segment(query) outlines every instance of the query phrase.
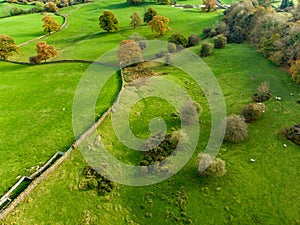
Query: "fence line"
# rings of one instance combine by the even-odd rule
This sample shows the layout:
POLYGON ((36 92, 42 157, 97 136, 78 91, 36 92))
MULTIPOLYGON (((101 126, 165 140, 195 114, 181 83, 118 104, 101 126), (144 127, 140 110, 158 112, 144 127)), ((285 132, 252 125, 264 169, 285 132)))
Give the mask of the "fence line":
POLYGON ((45 163, 39 170, 35 172, 29 177, 23 177, 2 197, 0 202, 0 206, 6 201, 10 201, 9 197, 11 192, 10 192, 13 188, 17 188, 22 182, 26 178, 33 181, 27 186, 23 192, 22 192, 14 199, 6 205, 2 211, 0 211, 0 221, 4 219, 10 212, 14 210, 14 208, 22 202, 33 190, 36 187, 52 173, 62 162, 66 159, 73 149, 77 148, 85 138, 97 129, 111 112, 115 104, 119 101, 120 95, 122 93, 124 86, 124 82, 123 77, 122 70, 120 70, 121 82, 121 88, 114 101, 114 102, 100 118, 76 140, 66 152, 62 153, 63 152, 58 152, 45 163), (59 154, 63 155, 51 165, 51 164, 59 154), (1 205, 1 200, 3 202, 1 205))

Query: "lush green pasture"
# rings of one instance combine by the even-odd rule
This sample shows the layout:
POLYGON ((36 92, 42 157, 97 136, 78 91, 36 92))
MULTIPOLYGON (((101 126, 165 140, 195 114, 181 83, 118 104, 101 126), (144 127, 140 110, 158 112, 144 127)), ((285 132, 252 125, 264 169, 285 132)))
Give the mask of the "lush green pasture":
MULTIPOLYGON (((74 139, 72 125, 72 105, 75 91, 78 83, 81 77, 88 66, 87 64, 59 64, 35 66, 27 66, 2 63, 0 65, 1 70, 0 83, 1 92, 0 99, 1 103, 0 107, 1 135, 0 141, 1 145, 0 176, 1 183, 0 188, 0 196, 16 181, 16 177, 20 175, 28 175, 36 169, 31 167, 39 165, 40 166, 52 156, 57 151, 64 151, 73 143, 74 139)), ((108 88, 104 90, 102 97, 100 95, 101 103, 98 107, 98 113, 102 112, 109 107, 114 97, 118 90, 119 84, 118 76, 114 76, 108 83, 108 88)))
MULTIPOLYGON (((87 59, 94 60, 104 53, 112 49, 117 48, 121 40, 125 39, 136 32, 150 40, 158 38, 156 34, 152 33, 150 28, 144 24, 135 30, 130 27, 130 16, 136 11, 142 16, 149 6, 149 4, 138 6, 128 6, 126 2, 114 1, 104 2, 98 1, 91 4, 83 5, 77 10, 70 14, 70 9, 66 8, 61 10, 61 14, 69 14, 67 18, 67 27, 49 37, 44 38, 48 44, 52 44, 58 49, 59 53, 58 59, 87 59), (107 9, 112 11, 120 21, 121 29, 120 33, 109 34, 100 29, 98 19, 102 12, 107 9)), ((165 41, 173 33, 180 32, 187 36, 193 33, 201 34, 204 27, 211 26, 216 20, 221 18, 222 13, 221 11, 210 13, 200 13, 196 11, 191 11, 159 5, 150 5, 158 11, 158 14, 166 16, 170 19, 170 26, 173 30, 166 34, 165 41)), ((20 60, 28 60, 28 56, 35 55, 35 48, 37 41, 21 48, 20 60)))
MULTIPOLYGON (((299 97, 300 91, 299 86, 292 82, 286 73, 282 72, 248 45, 228 45, 225 49, 216 51, 213 55, 205 59, 215 74, 223 90, 227 105, 228 114, 237 113, 244 104, 251 102, 250 97, 261 81, 269 81, 272 93, 276 96, 281 96, 283 101, 269 100, 266 104, 268 109, 263 118, 255 123, 249 126, 249 138, 246 142, 236 145, 225 143, 219 152, 219 156, 226 161, 228 173, 223 178, 201 178, 197 175, 196 154, 204 149, 209 130, 209 123, 201 126, 201 137, 195 154, 186 167, 171 179, 156 185, 145 187, 131 187, 119 185, 119 189, 106 197, 99 196, 93 191, 86 192, 78 190, 78 183, 80 179, 80 172, 85 164, 78 150, 74 151, 69 159, 31 194, 3 223, 8 224, 18 223, 27 224, 47 224, 47 220, 59 224, 77 224, 81 222, 92 221, 96 224, 127 224, 131 220, 139 224, 180 224, 184 216, 180 211, 177 200, 178 194, 187 192, 186 216, 191 218, 194 224, 299 224, 299 178, 299 147, 283 139, 278 133, 282 128, 299 122, 299 104, 294 103, 299 97), (250 162, 251 158, 257 159, 255 163, 250 162), (285 149, 282 144, 288 144, 285 149)), ((115 139, 109 118, 99 129, 105 143, 109 146, 115 146, 111 149, 118 158, 125 161, 134 157, 115 139)), ((146 117, 132 117, 132 124, 137 133, 145 132, 144 125, 156 112, 147 106, 140 103, 133 108, 132 116, 137 110, 146 117)), ((199 99, 199 90, 194 86, 186 86, 188 77, 178 71, 167 68, 159 68, 159 70, 167 71, 169 79, 175 80, 192 94, 199 99)), ((163 113, 164 107, 156 102, 163 113)), ((204 113, 201 117, 206 118, 204 102, 204 113)))
MULTIPOLYGON (((41 20, 45 16, 41 14, 30 14, 28 15, 22 15, 4 18, 0 19, 0 33, 8 35, 14 38, 16 44, 20 44, 22 43, 38 37, 44 35, 44 32, 42 27, 43 23, 41 20)), ((61 25, 63 21, 63 18, 59 16, 56 16, 52 14, 52 18, 53 16, 61 25)))

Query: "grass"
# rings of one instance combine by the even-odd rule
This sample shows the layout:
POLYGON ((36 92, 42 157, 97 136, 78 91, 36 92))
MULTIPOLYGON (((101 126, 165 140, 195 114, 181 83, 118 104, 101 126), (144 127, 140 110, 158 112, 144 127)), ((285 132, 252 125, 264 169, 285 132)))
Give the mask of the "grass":
MULTIPOLYGON (((299 180, 294 178, 299 176, 299 147, 283 139, 278 133, 282 128, 298 122, 298 106, 295 101, 299 93, 299 86, 292 82, 286 73, 282 72, 248 45, 229 45, 224 49, 215 51, 213 55, 204 59, 215 74, 222 88, 226 99, 228 114, 237 113, 243 105, 250 102, 250 97, 260 82, 269 80, 272 94, 282 97, 283 101, 269 100, 266 104, 268 110, 262 119, 253 124, 249 125, 249 139, 244 143, 232 145, 225 142, 218 155, 225 160, 228 172, 223 178, 199 178, 196 171, 196 154, 184 168, 172 178, 159 184, 146 187, 131 187, 119 185, 119 189, 105 197, 98 196, 93 190, 85 192, 78 190, 78 183, 81 178, 80 172, 85 164, 78 150, 74 151, 69 159, 31 194, 4 222, 6 224, 17 222, 24 224, 43 224, 50 220, 58 224, 77 224, 85 220, 87 212, 96 224, 126 224, 131 220, 138 224, 179 224, 187 218, 192 220, 194 224, 297 224, 299 216, 299 202, 298 188, 300 184, 299 180), (186 192, 186 204, 181 208, 176 199, 186 192), (250 158, 256 159, 255 163, 250 163, 250 158), (285 142, 289 147, 282 147, 285 142)), ((114 137, 109 118, 99 129, 104 141, 120 160, 126 161, 137 159, 138 155, 135 155, 118 143, 114 137)), ((132 115, 137 111, 141 112, 142 118, 132 117, 132 126, 136 133, 146 133, 144 126, 157 112, 148 113, 152 108, 140 103, 133 108, 132 115)), ((175 80, 184 87, 187 77, 178 71, 167 68, 168 78, 175 80)), ((209 123, 201 127, 202 137, 207 137, 209 130, 209 123)), ((196 152, 202 151, 205 146, 205 138, 201 138, 196 152)), ((188 86, 187 90, 195 96, 199 96, 196 87, 188 86)), ((159 106, 164 111, 161 103, 156 102, 159 106)))
MULTIPOLYGON (((196 154, 205 148, 210 126, 208 109, 200 91, 184 73, 171 67, 160 66, 152 68, 159 72, 167 72, 166 77, 177 82, 203 106, 204 112, 201 116, 201 137, 195 155, 184 168, 172 178, 159 184, 145 187, 131 187, 119 185, 119 188, 107 196, 98 196, 96 192, 78 190, 81 169, 86 165, 78 149, 71 153, 70 157, 44 182, 40 184, 30 196, 10 215, 1 224, 48 224, 50 220, 52 224, 126 224, 133 220, 137 224, 178 224, 190 219, 196 224, 298 224, 300 201, 298 192, 299 182, 299 147, 283 139, 278 133, 284 127, 299 123, 299 104, 295 103, 300 93, 299 86, 292 82, 288 75, 266 60, 249 45, 229 45, 221 50, 215 50, 212 56, 204 59, 215 74, 223 90, 227 105, 228 114, 239 113, 242 106, 250 102, 256 87, 263 81, 269 81, 272 94, 282 97, 282 101, 269 100, 266 104, 268 109, 263 118, 254 124, 249 125, 249 139, 244 143, 232 145, 225 142, 219 153, 220 157, 226 161, 228 173, 223 178, 198 178, 196 154), (256 163, 250 163, 250 158, 256 158, 256 163), (284 149, 283 144, 289 145, 284 149)), ((30 174, 30 168, 43 163, 58 150, 65 150, 73 141, 71 108, 76 86, 89 65, 73 64, 59 64, 35 66, 25 66, 0 63, 1 74, 0 78, 1 124, 0 146, 4 146, 0 156, 0 195, 15 182, 18 175, 30 174)), ((62 9, 61 13, 68 15, 68 27, 43 39, 57 47, 59 51, 58 59, 96 59, 102 54, 118 46, 119 42, 135 32, 129 25, 129 17, 135 10, 141 15, 149 5, 130 7, 125 3, 115 0, 110 2, 96 1, 91 4, 62 9), (109 34, 99 30, 98 18, 105 9, 111 9, 121 21, 121 33, 109 34)), ((162 39, 166 40, 172 33, 181 32, 187 36, 193 33, 200 33, 204 27, 212 25, 220 18, 221 11, 208 14, 154 5, 159 14, 169 17, 172 30, 162 39)), ((147 127, 150 119, 162 113, 170 129, 178 126, 178 122, 170 115, 173 108, 161 101, 153 98, 138 102, 132 109, 130 123, 135 133, 141 137, 149 135, 147 127)), ((116 138, 108 118, 99 129, 104 141, 116 157, 123 161, 135 164, 139 162, 141 155, 121 145, 116 138)), ((110 79, 98 100, 97 114, 101 114, 111 103, 119 89, 120 81, 116 74, 110 79)), ((21 54, 15 57, 26 61, 34 52, 36 41, 21 48, 21 54)), ((0 27, 12 32, 12 37, 21 38, 27 33, 21 29, 20 23, 11 22, 11 29, 4 26, 0 27)), ((149 39, 158 39, 145 25, 135 30, 149 39)), ((4 20, 9 21, 28 16, 0 19, 0 25, 4 20)), ((191 49, 198 53, 199 46, 191 49)))
POLYGON ((0 2, 0 6, 1 10, 0 13, 0 17, 1 17, 9 16, 10 14, 10 10, 14 8, 15 7, 19 9, 26 10, 33 8, 35 6, 31 5, 15 4, 8 3, 6 2, 0 2))
MULTIPOLYGON (((4 18, 0 19, 0 32, 1 34, 5 34, 14 38, 16 44, 20 44, 22 43, 38 37, 44 35, 44 32, 42 27, 43 23, 41 20, 45 16, 41 14, 30 14, 28 15, 22 15, 11 17, 4 18)), ((52 14, 52 17, 54 17, 56 21, 62 24, 63 20, 63 18, 59 16, 56 16, 52 14)))

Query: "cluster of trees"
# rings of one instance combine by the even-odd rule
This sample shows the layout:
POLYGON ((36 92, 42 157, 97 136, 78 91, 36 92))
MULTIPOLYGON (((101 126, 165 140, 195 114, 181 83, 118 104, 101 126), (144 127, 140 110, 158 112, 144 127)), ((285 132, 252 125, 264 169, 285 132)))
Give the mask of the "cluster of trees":
POLYGON ((292 78, 298 83, 300 83, 300 71, 299 67, 300 53, 300 4, 290 12, 290 16, 284 13, 274 11, 268 4, 254 0, 242 0, 244 1, 232 3, 231 7, 225 10, 223 20, 213 29, 206 29, 202 32, 206 35, 210 37, 221 34, 227 37, 228 42, 237 43, 241 43, 245 41, 249 41, 261 51, 264 56, 279 66, 289 67, 292 74, 292 78))
MULTIPOLYGON (((172 29, 168 26, 170 20, 166 17, 157 15, 157 12, 152 8, 148 8, 147 12, 144 15, 144 16, 143 20, 142 19, 137 12, 135 12, 130 16, 131 22, 131 26, 135 29, 140 26, 142 25, 142 21, 143 21, 148 25, 149 25, 152 31, 162 36, 168 31, 172 29)), ((102 29, 110 33, 115 32, 120 30, 120 24, 118 18, 111 11, 107 10, 103 12, 103 13, 99 18, 99 24, 101 28, 102 29)))

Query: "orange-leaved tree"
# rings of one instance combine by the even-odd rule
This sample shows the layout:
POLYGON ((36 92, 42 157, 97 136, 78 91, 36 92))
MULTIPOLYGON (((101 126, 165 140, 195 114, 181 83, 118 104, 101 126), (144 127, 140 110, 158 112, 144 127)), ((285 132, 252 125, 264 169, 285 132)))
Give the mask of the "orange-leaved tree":
POLYGON ((123 40, 120 44, 119 48, 117 52, 117 56, 121 65, 126 66, 135 63, 141 62, 143 58, 142 55, 142 51, 139 44, 133 40, 123 40))
POLYGON ((50 33, 54 31, 58 31, 60 28, 59 23, 54 20, 51 16, 46 16, 42 18, 42 20, 44 24, 43 23, 44 32, 49 34, 50 36, 50 33))
POLYGON ((17 53, 19 52, 19 48, 18 47, 15 43, 12 37, 8 36, 4 34, 0 34, 0 58, 4 59, 5 61, 9 57, 13 55, 13 52, 17 53))
POLYGON ((39 42, 38 44, 37 42, 36 48, 37 54, 36 58, 36 62, 41 62, 43 59, 46 63, 46 60, 52 58, 50 57, 54 57, 58 55, 58 53, 55 47, 53 46, 48 45, 46 42, 39 42))
POLYGON ((203 5, 205 6, 204 9, 206 12, 210 12, 212 9, 213 11, 216 5, 216 1, 214 0, 203 0, 203 5))
POLYGON ((168 26, 169 22, 169 19, 166 17, 157 15, 153 17, 153 18, 148 24, 151 28, 152 31, 157 33, 161 36, 162 36, 168 31, 172 29, 168 26))

